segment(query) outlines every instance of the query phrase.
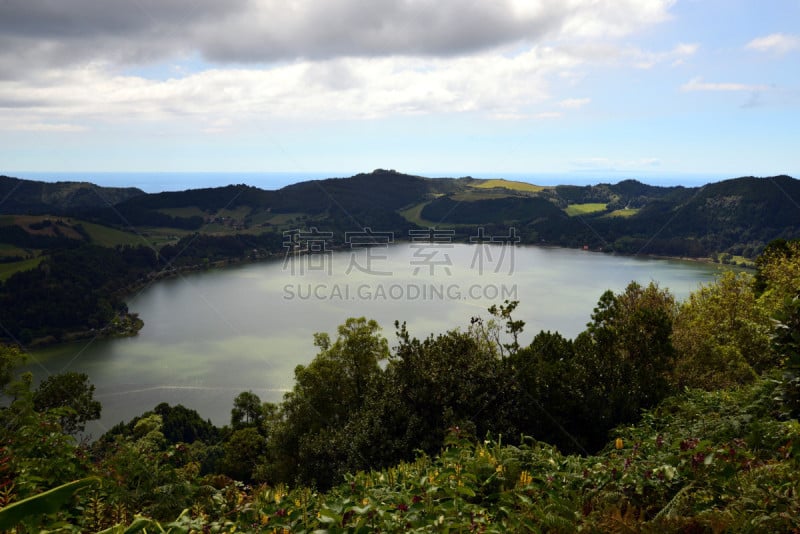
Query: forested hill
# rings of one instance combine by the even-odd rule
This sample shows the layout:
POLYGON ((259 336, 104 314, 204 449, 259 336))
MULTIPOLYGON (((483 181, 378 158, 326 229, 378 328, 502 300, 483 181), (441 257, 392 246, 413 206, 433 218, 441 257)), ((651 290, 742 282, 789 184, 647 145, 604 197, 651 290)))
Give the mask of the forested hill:
POLYGON ((144 195, 143 191, 137 188, 129 187, 125 188, 103 187, 87 182, 57 182, 53 183, 20 179, 6 176, 0 176, 0 214, 57 214, 86 209, 111 206, 137 196, 144 195))
POLYGON ((382 169, 345 178, 305 181, 273 191, 242 185, 148 194, 133 188, 102 188, 91 184, 62 182, 53 184, 0 177, 0 214, 63 214, 119 230, 162 235, 164 242, 174 241, 189 231, 211 235, 273 232, 314 227, 339 233, 362 230, 367 227, 405 237, 412 228, 451 228, 460 237, 471 236, 478 225, 497 231, 513 226, 526 243, 581 247, 612 252, 700 257, 722 254, 752 258, 772 239, 800 236, 800 181, 788 176, 735 178, 699 187, 659 187, 628 179, 616 184, 541 186, 499 179, 451 178, 424 178, 382 169))

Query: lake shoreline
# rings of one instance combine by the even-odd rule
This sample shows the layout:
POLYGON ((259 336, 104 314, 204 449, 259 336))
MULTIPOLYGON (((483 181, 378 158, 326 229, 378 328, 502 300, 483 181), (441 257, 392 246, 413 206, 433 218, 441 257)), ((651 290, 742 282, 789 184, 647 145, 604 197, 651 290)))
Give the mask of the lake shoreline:
MULTIPOLYGON (((136 314, 130 314, 126 312, 118 315, 112 323, 99 330, 83 330, 63 333, 59 339, 51 334, 31 341, 24 347, 39 349, 61 344, 90 340, 131 337, 136 336, 144 326, 145 320, 136 314)), ((243 258, 229 258, 208 263, 166 268, 150 274, 145 282, 129 289, 126 300, 140 293, 151 285, 159 281, 173 279, 185 274, 207 272, 217 270, 222 271, 235 266, 243 266, 270 261, 286 257, 286 251, 277 252, 261 251, 256 255, 243 258)), ((593 250, 538 243, 527 243, 516 246, 554 250, 577 251, 616 257, 688 262, 724 268, 740 268, 752 271, 751 267, 740 265, 715 262, 710 258, 700 258, 658 255, 652 254, 624 254, 599 250, 593 250)), ((332 246, 330 252, 342 252, 348 248, 332 246)), ((413 243, 402 239, 390 246, 395 246, 413 243)))

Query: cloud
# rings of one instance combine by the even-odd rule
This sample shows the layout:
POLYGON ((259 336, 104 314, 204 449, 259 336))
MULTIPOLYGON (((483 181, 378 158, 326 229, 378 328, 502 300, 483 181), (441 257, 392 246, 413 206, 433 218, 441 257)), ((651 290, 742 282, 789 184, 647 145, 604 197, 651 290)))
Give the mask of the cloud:
MULTIPOLYGON (((668 19, 673 0, 566 0, 555 2, 460 0, 289 0, 72 0, 63 3, 46 0, 0 0, 0 121, 14 119, 14 109, 30 114, 29 124, 89 125, 93 122, 150 121, 177 118, 195 123, 200 131, 215 133, 264 118, 370 119, 394 115, 473 112, 490 117, 555 118, 559 111, 541 111, 541 104, 551 100, 551 82, 581 78, 577 69, 594 59, 564 45, 568 43, 585 51, 599 48, 598 40, 619 38, 668 19)), ((588 99, 565 99, 558 107, 578 110, 588 99)), ((664 54, 672 58, 693 52, 684 49, 664 54)))
POLYGON ((592 100, 589 98, 573 98, 562 100, 558 103, 560 107, 567 109, 579 109, 587 104, 592 100))
POLYGON ((5 0, 0 3, 0 74, 21 67, 98 63, 110 64, 141 64, 197 52, 208 61, 218 63, 260 63, 344 57, 426 56, 447 57, 469 54, 521 42, 536 43, 546 39, 618 37, 667 19, 673 0, 565 0, 561 2, 531 2, 527 0, 501 0, 489 3, 483 0, 327 0, 323 2, 312 0, 136 0, 72 0, 63 3, 44 0, 5 0))
POLYGON ((677 66, 683 64, 687 58, 695 54, 699 47, 697 43, 680 43, 671 50, 664 52, 649 52, 636 49, 629 49, 626 54, 633 58, 634 64, 637 68, 649 69, 660 63, 668 62, 673 66, 677 66))
POLYGON ((765 85, 751 85, 739 83, 723 82, 724 83, 714 82, 706 82, 700 77, 696 77, 681 86, 681 90, 685 92, 698 91, 727 91, 729 92, 744 91, 752 92, 769 90, 769 87, 765 85))
POLYGON ((10 121, 0 121, 0 130, 13 131, 38 132, 62 132, 66 133, 75 132, 81 132, 87 129, 83 126, 74 124, 62 123, 44 123, 40 122, 10 121))
POLYGON ((15 95, 24 94, 31 104, 27 112, 63 118, 78 117, 98 121, 182 119, 200 121, 203 129, 216 131, 233 123, 219 120, 246 121, 266 118, 369 119, 387 116, 477 111, 487 115, 522 112, 549 99, 548 79, 556 73, 576 66, 576 59, 548 48, 536 48, 512 57, 499 57, 488 53, 446 60, 435 58, 351 58, 312 62, 296 62, 271 68, 209 69, 179 78, 156 80, 133 76, 111 76, 99 65, 53 72, 49 84, 26 83, 0 84, 0 101, 14 101, 15 95), (35 102, 47 103, 36 107, 35 102))
POLYGON ((781 33, 776 33, 753 39, 745 47, 745 48, 762 52, 770 52, 781 55, 800 48, 800 37, 793 35, 788 35, 781 33))

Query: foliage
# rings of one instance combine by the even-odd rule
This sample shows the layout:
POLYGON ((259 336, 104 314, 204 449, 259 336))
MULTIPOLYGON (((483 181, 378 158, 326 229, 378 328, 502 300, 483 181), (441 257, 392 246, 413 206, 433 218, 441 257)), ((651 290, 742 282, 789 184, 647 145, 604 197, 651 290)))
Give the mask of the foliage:
POLYGON ((264 424, 265 414, 261 400, 256 394, 251 391, 247 391, 239 394, 234 400, 234 406, 231 412, 231 426, 235 429, 239 429, 250 426, 257 428, 264 424))
POLYGON ((33 395, 34 409, 39 412, 45 412, 51 410, 59 410, 59 420, 63 431, 69 434, 76 434, 83 431, 87 421, 99 419, 102 409, 100 402, 93 399, 95 387, 89 381, 88 375, 84 373, 68 372, 50 376, 43 380, 33 395))
POLYGON ((126 424, 120 423, 113 427, 97 440, 101 442, 112 443, 117 436, 133 437, 135 427, 140 420, 153 414, 159 415, 162 419, 162 432, 167 443, 173 445, 180 443, 191 444, 198 440, 210 444, 214 444, 221 440, 220 430, 212 424, 210 420, 203 420, 196 410, 186 408, 182 405, 171 406, 166 403, 159 403, 154 409, 134 418, 126 424))
POLYGON ((674 379, 676 386, 713 389, 751 382, 760 373, 776 365, 778 361, 770 346, 770 334, 772 326, 768 313, 757 301, 752 286, 752 278, 744 273, 729 272, 722 273, 715 283, 702 286, 681 304, 675 321, 672 339, 678 353, 674 379))
POLYGON ((25 355, 17 347, 0 344, 0 392, 3 392, 6 387, 11 383, 14 378, 16 368, 20 366, 25 360, 25 355))
POLYGON ((236 498, 230 498, 231 486, 216 490, 220 502, 230 503, 231 507, 210 504, 189 509, 174 522, 157 525, 178 532, 201 529, 252 532, 370 532, 453 531, 504 532, 541 531, 570 532, 693 532, 698 531, 773 532, 800 529, 800 497, 796 491, 800 480, 797 462, 799 430, 798 422, 774 420, 769 409, 775 381, 761 380, 746 388, 713 392, 692 391, 645 413, 641 424, 617 428, 617 439, 593 457, 566 456, 546 444, 529 439, 517 446, 509 446, 491 438, 479 442, 452 428, 443 447, 436 456, 420 455, 415 459, 381 470, 361 471, 347 475, 341 484, 322 494, 303 486, 267 485, 252 488, 234 487, 236 498))
POLYGON ((756 290, 760 292, 759 300, 769 313, 776 313, 783 307, 786 299, 793 297, 800 286, 800 240, 787 241, 780 239, 769 244, 756 260, 757 272, 755 282, 756 290))
POLYGON ((608 291, 602 295, 592 315, 592 320, 574 342, 574 380, 578 380, 579 401, 586 408, 573 418, 573 424, 583 425, 587 450, 594 450, 605 441, 607 431, 618 424, 637 420, 641 409, 653 406, 671 392, 668 379, 674 360, 674 350, 670 338, 675 310, 674 298, 668 290, 661 290, 653 281, 645 288, 632 281, 620 295, 608 291))
POLYGON ((4 327, 3 334, 24 343, 47 337, 53 340, 74 332, 99 333, 112 329, 115 320, 128 311, 122 297, 133 286, 142 283, 157 265, 156 255, 151 249, 144 247, 122 247, 115 249, 88 245, 75 249, 56 251, 40 263, 36 269, 14 274, 0 286, 0 322, 4 327))
MULTIPOLYGON (((86 531, 379 531, 734 532, 791 531, 800 530, 800 426, 796 419, 800 402, 800 294, 787 294, 770 332, 763 300, 757 299, 746 276, 728 275, 703 288, 678 309, 669 291, 633 283, 620 293, 603 293, 585 331, 572 341, 552 332, 540 332, 526 348, 518 343, 523 324, 512 317, 517 301, 491 307, 491 320, 473 319, 468 328, 417 339, 397 322, 397 346, 391 351, 376 322, 361 318, 347 319, 334 341, 326 334, 314 335, 319 352, 309 365, 296 367, 296 385, 279 406, 264 404, 250 391, 235 397, 230 426, 219 430, 188 408, 163 404, 125 425, 119 425, 88 449, 67 436, 70 392, 92 393, 85 376, 60 377, 33 392, 30 373, 13 380, 19 353, 6 348, 0 353, 8 405, 0 409, 0 497, 5 510, 60 485, 95 475, 100 481, 28 529, 86 531), (750 368, 749 383, 712 391, 675 387, 677 373, 708 362, 703 352, 710 344, 731 359, 734 349, 750 368), (772 333, 772 351, 762 351, 766 334, 772 333)), ((764 284, 762 296, 790 290, 777 274, 770 274, 770 261, 761 261, 764 284)), ((709 366, 693 373, 715 384, 723 384, 729 368, 709 366)))
POLYGON ((388 341, 379 334, 380 328, 376 321, 363 318, 349 318, 339 329, 334 343, 326 333, 315 334, 314 341, 320 352, 308 366, 297 366, 295 373, 296 384, 292 391, 286 394, 275 423, 270 430, 271 444, 271 467, 267 469, 272 477, 279 480, 290 481, 297 477, 309 483, 313 481, 323 486, 330 485, 335 475, 344 469, 348 436, 342 431, 350 420, 356 418, 381 375, 379 362, 389 357, 388 341))
POLYGON ((6 531, 21 523, 25 524, 26 528, 32 530, 41 523, 46 521, 48 516, 55 515, 73 496, 76 492, 100 481, 95 477, 91 477, 67 483, 52 489, 13 503, 0 509, 0 531, 6 531))
POLYGON ((781 399, 784 411, 784 416, 796 418, 800 416, 800 291, 794 297, 786 299, 784 307, 776 316, 776 326, 773 341, 775 352, 784 358, 784 373, 781 391, 781 399))

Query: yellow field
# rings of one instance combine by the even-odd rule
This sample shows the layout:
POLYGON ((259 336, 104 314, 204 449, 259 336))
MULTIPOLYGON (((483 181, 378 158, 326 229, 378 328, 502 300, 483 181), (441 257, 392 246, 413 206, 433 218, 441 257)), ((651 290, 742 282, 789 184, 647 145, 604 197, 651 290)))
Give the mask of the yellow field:
POLYGON ((427 221, 422 218, 421 213, 424 208, 431 201, 427 201, 398 212, 403 217, 408 221, 423 227, 429 227, 434 226, 434 223, 427 221))
POLYGON ((490 179, 482 181, 478 184, 472 186, 472 187, 481 189, 504 188, 516 191, 531 192, 538 192, 547 189, 547 187, 535 185, 530 183, 500 179, 490 179))
POLYGON ((629 217, 639 212, 639 208, 628 208, 624 209, 619 209, 611 212, 605 216, 607 217, 629 217))
POLYGON ((4 281, 15 273, 35 268, 44 259, 43 255, 38 257, 17 262, 9 263, 0 263, 0 281, 4 281))
POLYGON ((603 203, 585 203, 581 204, 573 204, 568 206, 564 211, 570 216, 577 216, 589 214, 598 212, 602 211, 606 209, 607 204, 603 203))

